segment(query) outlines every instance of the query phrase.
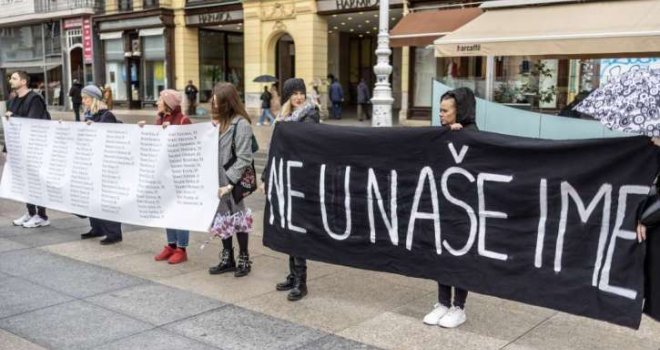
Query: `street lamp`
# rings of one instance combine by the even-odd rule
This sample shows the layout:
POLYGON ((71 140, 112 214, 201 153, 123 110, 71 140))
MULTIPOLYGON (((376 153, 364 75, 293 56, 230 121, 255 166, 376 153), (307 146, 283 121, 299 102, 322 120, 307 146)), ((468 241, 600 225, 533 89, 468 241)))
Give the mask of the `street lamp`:
POLYGON ((381 127, 392 127, 392 103, 393 105, 392 90, 389 81, 389 77, 392 71, 392 67, 389 63, 389 59, 391 52, 389 45, 389 0, 380 0, 379 7, 379 22, 378 45, 375 53, 377 56, 377 63, 374 68, 377 79, 372 100, 373 107, 372 126, 381 127))

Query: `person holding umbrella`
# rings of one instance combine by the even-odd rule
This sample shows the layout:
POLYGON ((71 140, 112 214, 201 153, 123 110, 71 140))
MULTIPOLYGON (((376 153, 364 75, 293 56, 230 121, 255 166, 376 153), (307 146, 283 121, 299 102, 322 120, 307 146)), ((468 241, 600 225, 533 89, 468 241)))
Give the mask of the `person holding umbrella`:
MULTIPOLYGON (((616 77, 593 92, 574 108, 578 112, 589 114, 610 129, 635 134, 651 137, 651 142, 656 146, 660 146, 660 69, 637 68, 631 70, 616 77)), ((644 221, 648 211, 652 214, 654 204, 659 201, 660 189, 657 176, 650 195, 639 205, 636 230, 639 243, 646 242, 644 313, 660 322, 660 223, 644 221)))
POLYGON ((260 98, 262 102, 261 104, 262 112, 259 120, 257 124, 259 126, 263 125, 265 121, 265 118, 268 118, 269 124, 273 125, 274 118, 270 111, 272 95, 269 91, 267 86, 264 86, 264 91, 260 98))

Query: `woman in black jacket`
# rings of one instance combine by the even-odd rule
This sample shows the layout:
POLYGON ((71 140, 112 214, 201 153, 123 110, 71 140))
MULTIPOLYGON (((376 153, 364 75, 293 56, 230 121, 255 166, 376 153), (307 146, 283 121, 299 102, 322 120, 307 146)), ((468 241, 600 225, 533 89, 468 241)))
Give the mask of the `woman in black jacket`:
MULTIPOLYGON (((476 122, 476 102, 473 91, 467 88, 459 88, 443 94, 440 100, 441 106, 441 124, 453 130, 464 130, 479 131, 476 122)), ((466 315, 464 310, 468 292, 469 291, 456 287, 445 285, 438 281, 438 303, 434 304, 434 309, 424 317, 424 323, 431 325, 438 325, 445 328, 454 328, 459 326, 466 321, 466 315), (452 289, 454 295, 453 304, 451 299, 452 295, 452 289)))
MULTIPOLYGON (((305 83, 303 79, 295 78, 291 78, 284 82, 281 99, 282 106, 280 115, 277 117, 276 122, 305 122, 318 123, 320 119, 318 106, 311 101, 307 100, 305 83)), ((299 257, 289 256, 289 266, 290 272, 284 281, 277 284, 275 288, 279 291, 290 291, 287 297, 288 301, 296 301, 301 299, 307 294, 306 277, 307 266, 306 259, 299 257)), ((261 180, 264 181, 265 173, 261 180)))
MULTIPOLYGON (((119 122, 103 101, 103 95, 100 89, 93 85, 88 85, 82 89, 81 93, 84 110, 85 119, 88 125, 95 123, 117 123, 119 122)), ((81 239, 85 239, 104 236, 106 237, 100 241, 100 245, 107 245, 117 243, 122 241, 121 223, 89 217, 91 230, 87 233, 81 235, 81 239)))

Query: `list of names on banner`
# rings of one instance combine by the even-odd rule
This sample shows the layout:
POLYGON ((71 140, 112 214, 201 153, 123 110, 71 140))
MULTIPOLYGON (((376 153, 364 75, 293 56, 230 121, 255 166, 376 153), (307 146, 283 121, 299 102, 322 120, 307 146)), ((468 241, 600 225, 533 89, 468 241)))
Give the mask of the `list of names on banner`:
POLYGON ((3 122, 6 142, 9 154, 0 185, 0 196, 81 215, 140 225, 205 231, 208 227, 217 207, 217 130, 210 122, 193 125, 163 127, 119 124, 91 124, 12 118, 3 122))

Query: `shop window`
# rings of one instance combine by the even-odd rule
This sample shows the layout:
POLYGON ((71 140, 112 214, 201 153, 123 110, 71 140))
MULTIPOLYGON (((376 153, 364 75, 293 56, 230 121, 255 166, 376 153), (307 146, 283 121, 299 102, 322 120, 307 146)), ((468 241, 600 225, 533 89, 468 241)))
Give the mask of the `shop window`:
POLYGON ((133 9, 133 1, 131 0, 119 0, 118 3, 118 7, 119 11, 132 11, 133 9))
POLYGON ((432 86, 434 78, 436 75, 436 61, 433 49, 420 47, 416 47, 414 55, 414 78, 413 106, 418 107, 431 107, 432 103, 432 86))
POLYGON ((244 67, 244 60, 243 37, 242 35, 238 35, 228 34, 226 39, 227 45, 227 76, 225 80, 235 85, 242 99, 244 100, 243 91, 244 93, 244 81, 243 77, 244 67))
POLYGON ((143 99, 146 101, 156 101, 161 91, 167 87, 165 53, 165 41, 162 35, 156 36, 146 36, 142 37, 143 53, 144 64, 143 69, 143 99))
POLYGON ((157 8, 159 7, 159 0, 143 0, 143 7, 144 9, 157 8))

